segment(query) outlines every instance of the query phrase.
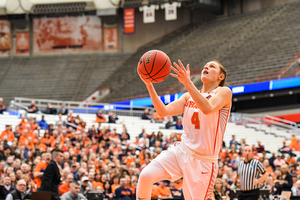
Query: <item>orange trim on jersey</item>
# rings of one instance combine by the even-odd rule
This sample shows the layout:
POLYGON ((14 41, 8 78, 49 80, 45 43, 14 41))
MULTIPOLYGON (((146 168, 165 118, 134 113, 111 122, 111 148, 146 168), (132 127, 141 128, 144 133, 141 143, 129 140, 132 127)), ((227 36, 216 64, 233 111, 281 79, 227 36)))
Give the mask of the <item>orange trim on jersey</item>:
POLYGON ((224 131, 222 135, 222 142, 224 137, 224 136, 228 122, 229 115, 231 108, 230 106, 227 113, 226 123, 224 129, 224 131))
POLYGON ((206 199, 208 191, 210 187, 212 178, 213 177, 214 169, 214 163, 212 163, 212 168, 211 175, 208 187, 206 193, 204 197, 204 200, 206 199))
POLYGON ((217 124, 217 128, 215 136, 214 148, 213 152, 215 152, 216 141, 218 133, 218 130, 220 125, 219 124, 221 112, 221 110, 219 110, 219 115, 217 124))

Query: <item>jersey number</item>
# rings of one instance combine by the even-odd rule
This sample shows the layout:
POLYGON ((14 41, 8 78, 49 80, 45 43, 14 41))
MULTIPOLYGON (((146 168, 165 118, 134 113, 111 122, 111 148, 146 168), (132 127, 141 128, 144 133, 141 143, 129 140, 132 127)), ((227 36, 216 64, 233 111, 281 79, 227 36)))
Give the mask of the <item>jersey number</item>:
POLYGON ((194 112, 191 119, 191 123, 195 125, 195 129, 200 129, 200 124, 198 112, 194 112))

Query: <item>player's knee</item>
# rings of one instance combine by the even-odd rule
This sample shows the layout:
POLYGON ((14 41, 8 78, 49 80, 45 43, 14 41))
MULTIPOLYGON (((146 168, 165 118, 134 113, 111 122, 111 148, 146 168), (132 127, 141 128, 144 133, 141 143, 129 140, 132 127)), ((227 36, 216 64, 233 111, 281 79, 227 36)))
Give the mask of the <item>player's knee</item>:
POLYGON ((151 182, 151 181, 153 178, 153 171, 151 174, 151 170, 143 169, 145 170, 141 170, 143 171, 141 172, 139 177, 139 181, 144 181, 151 182))

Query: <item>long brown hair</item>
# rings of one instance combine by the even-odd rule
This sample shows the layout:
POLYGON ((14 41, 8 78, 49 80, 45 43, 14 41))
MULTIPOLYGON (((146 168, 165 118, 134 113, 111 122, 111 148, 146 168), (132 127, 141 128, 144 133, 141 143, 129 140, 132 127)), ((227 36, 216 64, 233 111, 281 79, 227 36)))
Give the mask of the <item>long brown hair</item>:
POLYGON ((227 72, 224 66, 217 60, 212 60, 217 63, 218 63, 218 64, 220 68, 220 73, 224 74, 224 78, 219 84, 219 86, 224 86, 225 85, 225 81, 227 76, 227 72))

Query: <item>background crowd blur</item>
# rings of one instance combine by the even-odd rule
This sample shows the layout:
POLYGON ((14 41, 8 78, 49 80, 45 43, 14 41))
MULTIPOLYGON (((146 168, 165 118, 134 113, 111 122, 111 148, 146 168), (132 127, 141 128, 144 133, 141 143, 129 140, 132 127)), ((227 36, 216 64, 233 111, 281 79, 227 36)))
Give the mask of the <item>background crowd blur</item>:
MULTIPOLYGON (((86 127, 86 123, 75 113, 63 109, 55 112, 60 116, 58 121, 54 124, 48 124, 44 117, 39 121, 31 117, 21 116, 19 124, 15 127, 7 124, 5 130, 1 130, 0 153, 0 170, 1 180, 0 199, 5 199, 7 195, 15 189, 19 180, 25 180, 28 193, 36 191, 41 187, 42 179, 45 169, 53 158, 51 152, 55 149, 63 150, 63 160, 59 167, 62 181, 58 188, 60 196, 72 190, 86 197, 89 192, 103 192, 104 198, 135 198, 136 187, 139 175, 142 169, 163 150, 165 150, 173 143, 180 140, 181 135, 176 133, 176 129, 182 129, 181 116, 162 119, 157 113, 152 114, 147 108, 141 118, 156 123, 165 122, 166 129, 175 129, 170 136, 163 136, 163 130, 156 133, 149 130, 142 129, 140 134, 130 143, 130 134, 126 129, 126 124, 123 124, 123 132, 117 132, 116 128, 105 126, 101 123, 118 123, 118 118, 113 111, 105 116, 100 109, 94 117, 99 126, 86 127), (61 115, 67 115, 67 120, 62 120, 61 115)), ((268 148, 264 146, 263 141, 257 141, 257 144, 251 144, 253 152, 253 158, 262 162, 268 175, 267 181, 260 183, 260 188, 269 190, 271 198, 280 195, 280 191, 291 191, 294 196, 300 195, 300 173, 299 166, 300 160, 294 153, 300 150, 300 140, 293 136, 291 141, 283 141, 283 146, 276 152, 269 152, 268 148)), ((239 189, 240 184, 237 175, 237 165, 243 159, 243 149, 247 142, 244 138, 238 142, 233 134, 229 144, 224 143, 219 155, 219 169, 215 186, 215 195, 219 192, 225 194, 229 197, 231 192, 239 189)), ((172 182, 163 180, 153 186, 152 198, 182 198, 182 187, 183 179, 172 182)), ((30 113, 39 112, 33 101, 30 113)))

